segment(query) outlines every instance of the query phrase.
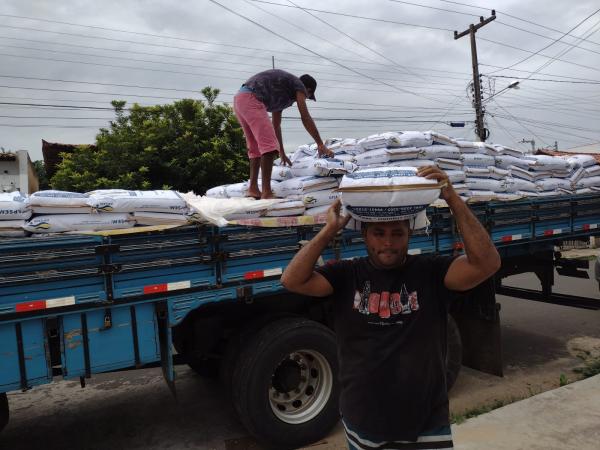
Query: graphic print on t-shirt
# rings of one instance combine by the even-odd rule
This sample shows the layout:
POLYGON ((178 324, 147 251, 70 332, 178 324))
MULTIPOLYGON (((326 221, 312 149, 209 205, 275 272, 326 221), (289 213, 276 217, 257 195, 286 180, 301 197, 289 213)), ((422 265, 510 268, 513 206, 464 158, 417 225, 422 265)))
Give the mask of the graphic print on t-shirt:
POLYGON ((405 284, 402 284, 399 292, 390 292, 386 291, 380 292, 372 292, 370 281, 366 281, 363 286, 362 292, 357 290, 354 297, 353 308, 362 314, 369 315, 377 315, 383 319, 388 319, 394 316, 401 315, 406 315, 419 310, 418 296, 417 291, 408 292, 405 284))

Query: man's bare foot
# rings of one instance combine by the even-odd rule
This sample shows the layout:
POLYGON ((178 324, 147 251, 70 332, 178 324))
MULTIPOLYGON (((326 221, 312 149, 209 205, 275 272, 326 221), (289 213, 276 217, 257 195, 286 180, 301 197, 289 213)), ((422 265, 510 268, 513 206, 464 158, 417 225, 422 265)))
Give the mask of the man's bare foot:
POLYGON ((246 195, 246 197, 251 197, 257 200, 261 199, 262 194, 261 191, 257 190, 251 190, 249 189, 246 195))
POLYGON ((272 193, 274 192, 269 192, 263 191, 263 192, 260 198, 263 199, 271 199, 278 198, 272 193))

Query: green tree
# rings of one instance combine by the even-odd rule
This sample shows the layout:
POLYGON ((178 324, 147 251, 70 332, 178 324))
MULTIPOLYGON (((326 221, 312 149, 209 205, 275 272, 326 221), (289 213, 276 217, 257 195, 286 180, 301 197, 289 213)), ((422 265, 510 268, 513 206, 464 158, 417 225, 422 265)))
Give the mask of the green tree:
POLYGON ((116 116, 107 129, 101 129, 96 138, 96 149, 79 148, 68 154, 63 154, 63 159, 51 181, 52 188, 82 192, 100 188, 151 189, 169 188, 185 192, 191 190, 197 193, 204 193, 208 188, 218 185, 240 181, 247 179, 248 163, 242 130, 230 106, 214 104, 220 90, 207 87, 202 90, 205 101, 186 99, 171 104, 143 107, 135 104, 126 112, 124 101, 112 101, 116 116))
POLYGON ((33 167, 38 179, 39 185, 39 190, 44 190, 49 188, 49 181, 47 177, 45 166, 43 160, 38 160, 32 162, 33 167))

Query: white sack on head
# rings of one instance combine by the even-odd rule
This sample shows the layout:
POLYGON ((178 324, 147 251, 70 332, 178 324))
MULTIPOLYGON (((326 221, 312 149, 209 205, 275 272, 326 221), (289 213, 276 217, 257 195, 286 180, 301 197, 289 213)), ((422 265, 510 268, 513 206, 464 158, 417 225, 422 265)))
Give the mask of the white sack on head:
POLYGON ((30 205, 43 206, 57 206, 61 207, 66 206, 88 206, 87 202, 89 197, 87 194, 73 192, 54 190, 43 190, 31 194, 28 200, 30 205))
MULTIPOLYGON (((414 231, 426 228, 429 228, 430 222, 426 214, 426 210, 422 210, 421 212, 406 219, 401 220, 407 220, 409 224, 409 228, 414 231)), ((344 228, 351 230, 358 231, 362 231, 362 221, 358 220, 352 217, 344 228)), ((345 210, 342 214, 346 215, 349 213, 345 210)))
POLYGON ((141 191, 136 191, 112 192, 106 195, 98 190, 88 198, 88 203, 93 209, 103 213, 108 212, 124 212, 145 211, 154 212, 181 213, 187 211, 187 204, 177 191, 169 190, 161 190, 141 191))
POLYGON ((382 168, 361 169, 351 174, 345 175, 340 184, 341 200, 347 211, 357 220, 370 222, 402 220, 414 216, 436 200, 439 196, 442 185, 436 181, 417 176, 417 169, 412 167, 380 167, 382 168))
POLYGON ((27 200, 20 192, 16 191, 17 192, 4 193, 0 192, 0 221, 13 220, 22 220, 30 218, 32 213, 27 200))
POLYGON ((96 231, 131 228, 135 225, 135 220, 130 214, 124 213, 106 213, 104 214, 74 214, 52 215, 43 215, 35 217, 26 222, 23 228, 27 231, 34 233, 49 233, 75 231, 96 231))

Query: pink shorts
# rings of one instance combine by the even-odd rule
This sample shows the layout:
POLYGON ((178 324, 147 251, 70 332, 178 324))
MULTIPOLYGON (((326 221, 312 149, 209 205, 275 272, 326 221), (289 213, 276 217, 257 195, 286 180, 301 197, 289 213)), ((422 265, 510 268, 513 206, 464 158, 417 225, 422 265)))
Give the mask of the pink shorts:
POLYGON ((276 136, 275 131, 264 104, 258 100, 254 94, 250 92, 239 92, 234 97, 234 112, 243 129, 247 145, 249 159, 260 158, 263 154, 275 151, 279 151, 280 146, 276 136))

